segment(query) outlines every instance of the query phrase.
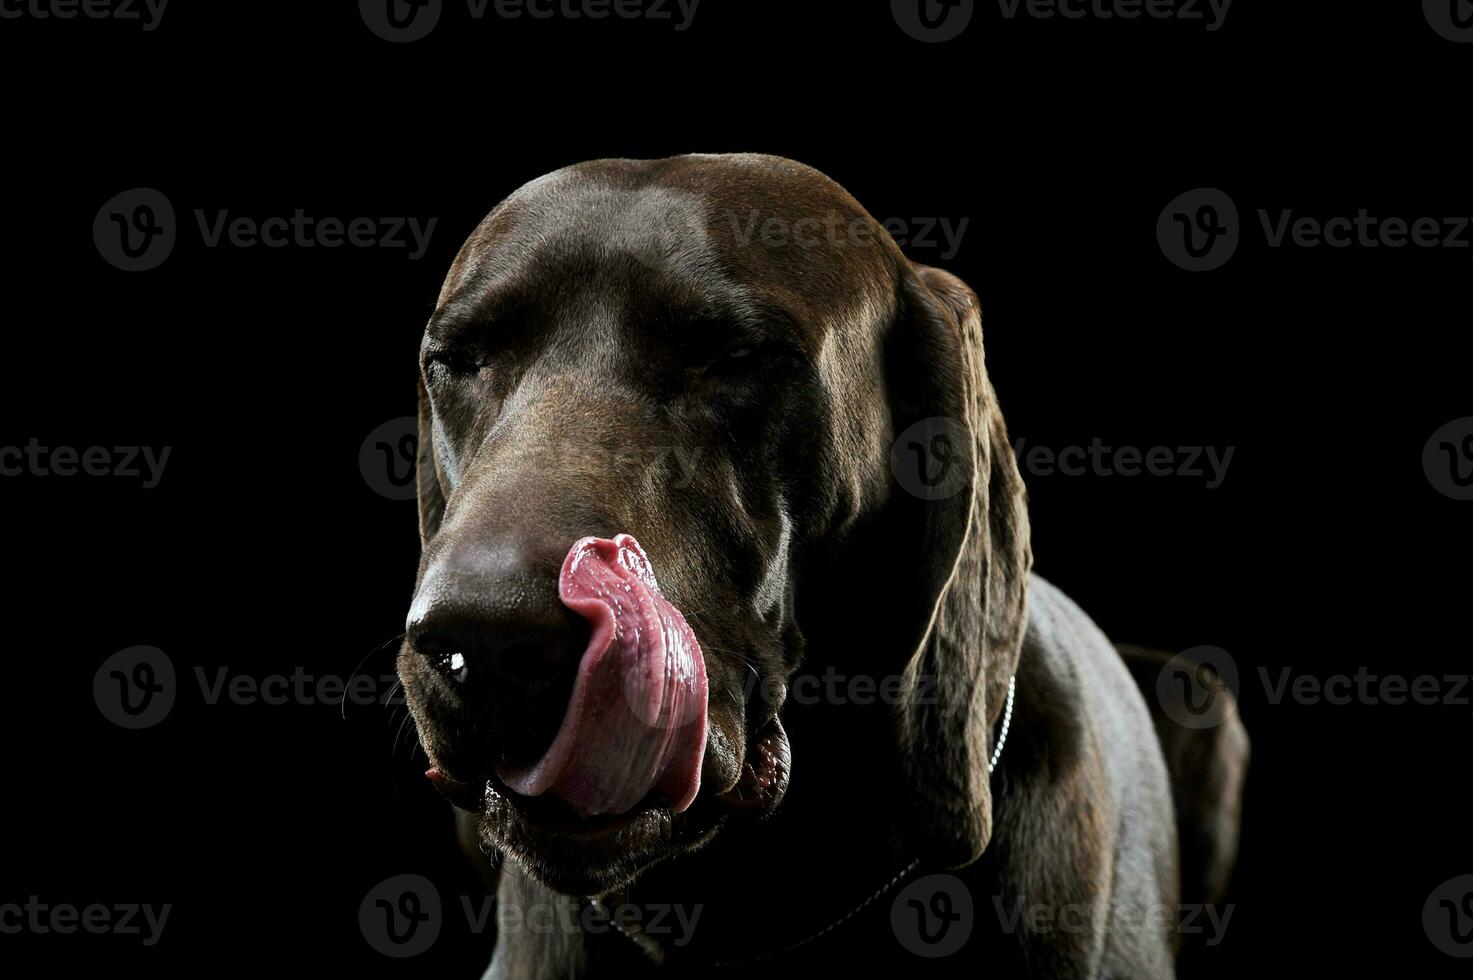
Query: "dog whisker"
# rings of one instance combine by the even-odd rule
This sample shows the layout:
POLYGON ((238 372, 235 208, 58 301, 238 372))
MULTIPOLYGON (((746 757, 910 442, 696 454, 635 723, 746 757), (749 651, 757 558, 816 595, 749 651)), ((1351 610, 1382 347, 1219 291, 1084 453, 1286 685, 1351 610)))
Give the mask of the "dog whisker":
MULTIPOLYGON (((407 635, 407 631, 395 634, 379 644, 362 657, 348 677, 347 687, 351 687, 353 682, 362 670, 365 664, 374 656, 382 652, 390 645, 404 639, 407 635)), ((340 718, 346 721, 346 707, 348 700, 345 694, 340 704, 340 718)))

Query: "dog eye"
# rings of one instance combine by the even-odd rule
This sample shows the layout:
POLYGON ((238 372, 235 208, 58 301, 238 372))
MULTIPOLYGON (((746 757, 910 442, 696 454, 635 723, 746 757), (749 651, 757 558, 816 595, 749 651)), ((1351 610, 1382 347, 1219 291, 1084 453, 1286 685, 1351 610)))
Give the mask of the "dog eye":
POLYGON ((454 375, 466 375, 478 373, 482 366, 474 357, 463 351, 449 348, 441 348, 428 351, 425 356, 426 368, 438 368, 454 375))
POLYGON ((708 373, 724 376, 739 376, 757 371, 765 361, 765 350, 759 342, 743 340, 728 345, 708 360, 706 369, 708 373))

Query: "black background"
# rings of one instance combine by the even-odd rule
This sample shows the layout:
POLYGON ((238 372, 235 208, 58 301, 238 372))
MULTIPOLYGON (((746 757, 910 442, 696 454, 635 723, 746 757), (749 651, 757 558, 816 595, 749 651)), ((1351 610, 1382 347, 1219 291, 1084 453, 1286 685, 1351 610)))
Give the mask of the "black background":
POLYGON ((400 707, 205 704, 193 673, 389 675, 419 548, 413 504, 376 495, 359 472, 359 446, 378 424, 413 413, 416 345, 446 267, 479 218, 520 183, 578 159, 751 149, 793 156, 834 176, 878 217, 970 219, 956 256, 917 246, 909 254, 959 273, 982 297, 990 369, 1014 436, 1034 445, 1235 446, 1222 486, 1186 477, 1029 476, 1037 567, 1080 602, 1113 637, 1175 650, 1212 643, 1235 657, 1255 749, 1233 921, 1213 959, 1214 975, 1398 965, 1405 976, 1453 976, 1466 966, 1433 948, 1421 912, 1433 888, 1473 869, 1465 802, 1471 706, 1273 704, 1258 672, 1466 673, 1468 507, 1433 490, 1420 463, 1429 435, 1468 410, 1470 249, 1269 249, 1256 214, 1469 216, 1465 98, 1473 49, 1438 37, 1417 4, 1235 4, 1217 32, 1197 22, 1005 19, 987 2, 959 40, 927 45, 904 35, 886 5, 704 0, 689 30, 644 21, 472 21, 454 0, 429 39, 391 45, 367 31, 354 4, 174 4, 153 33, 122 22, 0 20, 8 189, 3 225, 6 364, 0 444, 173 446, 158 488, 119 478, 4 477, 7 564, 6 783, 0 901, 173 903, 164 938, 151 949, 126 936, 0 936, 0 959, 33 955, 55 970, 101 965, 162 976, 326 969, 359 975, 477 976, 491 948, 453 913, 433 950, 410 962, 382 958, 360 936, 357 904, 386 875, 423 872, 449 897, 474 890, 400 707), (427 255, 412 262, 403 249, 204 248, 192 213, 438 218, 427 255), (167 651, 183 688, 167 720, 139 733, 110 725, 91 699, 92 676, 111 653, 141 643, 167 651), (1222 270, 1189 274, 1164 259, 1154 228, 1167 201, 1204 185, 1229 192, 1242 214, 1243 244, 1222 270), (126 274, 99 256, 91 226, 104 201, 134 186, 163 190, 179 214, 179 244, 158 270, 126 274))

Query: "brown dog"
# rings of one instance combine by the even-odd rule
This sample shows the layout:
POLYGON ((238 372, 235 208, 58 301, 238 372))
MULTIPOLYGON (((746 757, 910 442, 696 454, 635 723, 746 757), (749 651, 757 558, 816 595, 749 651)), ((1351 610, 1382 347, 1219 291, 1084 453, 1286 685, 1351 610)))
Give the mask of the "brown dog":
MULTIPOLYGON (((979 301, 956 277, 908 262, 883 229, 838 184, 784 158, 738 155, 587 162, 535 180, 499 205, 472 235, 451 268, 423 341, 419 471, 423 563, 399 667, 434 781, 463 810, 472 837, 499 859, 501 913, 492 975, 519 978, 620 975, 633 971, 758 974, 778 963, 998 976, 1159 978, 1174 976, 1180 872, 1171 784, 1151 715, 1120 656, 1082 611, 1032 573, 1025 493, 984 366, 979 301)), ((1208 753, 1185 754, 1177 795, 1211 786, 1211 841, 1231 855, 1245 741, 1213 739, 1208 753)))

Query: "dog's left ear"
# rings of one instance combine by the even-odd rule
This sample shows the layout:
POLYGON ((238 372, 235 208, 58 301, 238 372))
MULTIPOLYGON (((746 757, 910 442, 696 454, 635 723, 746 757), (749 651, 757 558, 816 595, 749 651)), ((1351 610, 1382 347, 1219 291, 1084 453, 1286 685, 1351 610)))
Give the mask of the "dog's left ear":
POLYGON ((980 305, 971 288, 945 271, 906 263, 900 316, 887 350, 887 377, 897 440, 892 461, 897 483, 891 509, 908 510, 923 547, 912 606, 917 612, 917 645, 904 673, 910 694, 896 708, 900 764, 912 804, 911 851, 932 866, 959 867, 977 860, 990 840, 992 808, 988 767, 994 721, 1001 712, 1017 664, 1026 623, 1026 600, 1031 559, 1025 490, 984 365, 980 305))

